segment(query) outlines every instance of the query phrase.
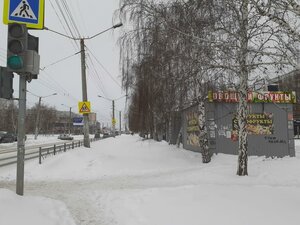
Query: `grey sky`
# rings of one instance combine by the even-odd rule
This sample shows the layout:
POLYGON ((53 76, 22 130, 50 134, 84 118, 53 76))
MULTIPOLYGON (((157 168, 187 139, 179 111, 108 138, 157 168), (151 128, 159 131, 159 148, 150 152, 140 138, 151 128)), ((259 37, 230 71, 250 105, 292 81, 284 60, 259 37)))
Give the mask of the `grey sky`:
MULTIPOLYGON (((41 69, 46 66, 45 70, 40 72, 39 79, 35 80, 28 84, 28 90, 33 93, 39 96, 46 96, 56 92, 59 95, 48 97, 43 99, 43 103, 53 106, 60 110, 68 110, 63 104, 74 107, 72 111, 77 112, 77 104, 82 98, 81 78, 80 53, 52 66, 47 66, 63 58, 71 55, 79 51, 79 44, 51 32, 43 30, 41 31, 29 31, 40 38, 41 69)), ((121 82, 119 68, 119 48, 117 41, 119 33, 118 29, 102 34, 94 39, 86 41, 86 45, 91 52, 87 51, 88 55, 89 53, 87 74, 88 98, 92 105, 92 111, 97 112, 97 119, 101 122, 111 122, 111 102, 101 98, 97 97, 98 94, 110 99, 116 99, 125 94, 121 90, 120 86, 121 82)), ((119 6, 119 0, 66 0, 66 1, 81 35, 85 37, 91 36, 108 28, 113 25, 113 16, 115 11, 119 6)), ((56 2, 63 2, 60 0, 46 0, 45 13, 45 26, 62 33, 67 33, 64 29, 66 27, 56 2), (64 25, 62 27, 61 20, 64 25)), ((0 66, 6 66, 6 50, 7 26, 1 23, 0 28, 0 66)), ((33 106, 39 99, 28 92, 28 98, 27 107, 33 106)), ((116 108, 119 110, 124 110, 125 98, 116 101, 116 108)), ((18 81, 19 77, 15 76, 14 81, 15 97, 18 97, 18 81)), ((0 0, 1 10, 1 21, 3 16, 3 0, 0 0)))

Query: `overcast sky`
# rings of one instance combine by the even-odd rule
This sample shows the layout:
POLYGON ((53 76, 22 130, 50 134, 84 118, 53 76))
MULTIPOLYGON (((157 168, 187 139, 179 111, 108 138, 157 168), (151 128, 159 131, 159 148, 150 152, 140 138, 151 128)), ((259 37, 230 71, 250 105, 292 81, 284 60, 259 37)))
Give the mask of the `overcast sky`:
MULTIPOLYGON (((39 99, 31 93, 40 96, 46 96, 56 92, 57 95, 41 99, 42 102, 50 106, 54 106, 59 110, 67 110, 69 109, 61 104, 75 107, 71 110, 78 112, 77 103, 82 100, 80 54, 75 55, 61 62, 51 65, 59 60, 72 55, 79 51, 79 42, 75 42, 63 37, 48 31, 42 30, 38 31, 30 31, 30 33, 40 38, 39 52, 41 57, 41 62, 40 67, 45 69, 40 72, 38 80, 34 80, 28 84, 28 90, 32 92, 27 94, 27 107, 33 106, 39 99)), ((96 112, 98 121, 107 123, 111 121, 111 102, 102 98, 97 97, 98 94, 110 99, 116 99, 126 94, 120 89, 121 81, 119 65, 119 47, 117 43, 119 35, 119 29, 109 31, 91 40, 87 40, 85 43, 88 48, 87 55, 88 53, 87 63, 88 67, 87 72, 88 99, 91 103, 92 111, 96 112)), ((62 14, 68 18, 67 12, 62 3, 66 2, 81 36, 86 37, 91 36, 106 29, 111 27, 113 23, 114 12, 119 8, 119 0, 46 0, 45 11, 45 26, 53 30, 69 35, 67 26, 64 21, 62 14), (62 12, 61 12, 56 2, 59 2, 62 12)), ((0 26, 0 65, 6 67, 7 26, 2 22, 0 26)), ((19 78, 17 74, 14 79, 14 97, 18 97, 19 93, 18 82, 19 78)), ((125 98, 116 101, 116 109, 123 111, 125 106, 125 98)), ((3 0, 0 0, 1 10, 1 21, 3 17, 3 0)), ((70 23, 69 25, 75 33, 75 30, 70 23)), ((115 23, 120 22, 115 19, 115 23)))

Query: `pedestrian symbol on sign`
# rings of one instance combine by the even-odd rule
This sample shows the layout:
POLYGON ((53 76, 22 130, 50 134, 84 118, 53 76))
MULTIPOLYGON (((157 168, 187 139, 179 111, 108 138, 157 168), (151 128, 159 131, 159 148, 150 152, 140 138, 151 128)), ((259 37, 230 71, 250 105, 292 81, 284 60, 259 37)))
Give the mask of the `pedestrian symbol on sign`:
POLYGON ((37 18, 34 13, 29 4, 27 0, 22 0, 19 4, 11 14, 10 16, 18 17, 20 18, 24 18, 28 19, 37 20, 37 18))

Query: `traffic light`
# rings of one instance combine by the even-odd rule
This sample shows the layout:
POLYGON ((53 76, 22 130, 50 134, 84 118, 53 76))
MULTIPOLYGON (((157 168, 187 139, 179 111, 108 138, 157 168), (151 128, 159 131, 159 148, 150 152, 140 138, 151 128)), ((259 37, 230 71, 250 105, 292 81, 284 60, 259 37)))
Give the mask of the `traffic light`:
POLYGON ((0 67, 0 98, 8 99, 12 99, 13 97, 13 91, 14 93, 13 86, 13 74, 12 72, 8 72, 6 68, 4 67, 0 67))
POLYGON ((17 72, 15 73, 30 75, 29 77, 32 79, 36 79, 39 73, 40 61, 40 57, 38 53, 39 43, 39 38, 29 34, 26 25, 17 23, 13 23, 8 25, 7 58, 7 68, 9 72, 17 72))
POLYGON ((26 25, 22 24, 14 23, 8 25, 8 30, 7 51, 7 67, 8 71, 12 72, 27 72, 25 71, 24 71, 25 61, 26 52, 28 44, 28 33, 26 25))

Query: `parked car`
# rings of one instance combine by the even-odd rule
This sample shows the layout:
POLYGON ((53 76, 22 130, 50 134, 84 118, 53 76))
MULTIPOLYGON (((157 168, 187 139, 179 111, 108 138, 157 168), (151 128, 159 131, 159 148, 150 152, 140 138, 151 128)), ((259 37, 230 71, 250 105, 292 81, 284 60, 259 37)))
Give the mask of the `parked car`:
POLYGON ((104 132, 102 137, 105 138, 111 137, 110 136, 110 134, 106 132, 104 132))
POLYGON ((67 134, 60 134, 58 137, 58 139, 63 140, 73 140, 73 137, 67 134))
POLYGON ((0 143, 9 143, 17 141, 17 136, 15 134, 11 133, 4 133, 4 134, 2 133, 0 137, 0 143))

